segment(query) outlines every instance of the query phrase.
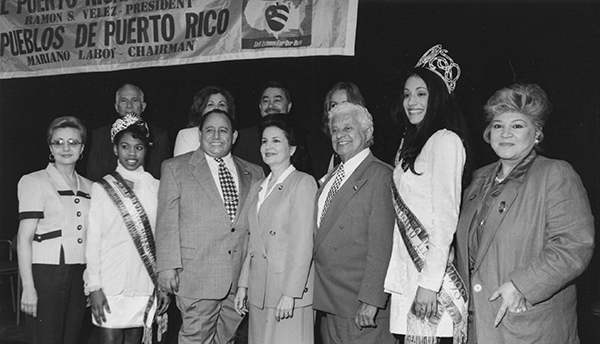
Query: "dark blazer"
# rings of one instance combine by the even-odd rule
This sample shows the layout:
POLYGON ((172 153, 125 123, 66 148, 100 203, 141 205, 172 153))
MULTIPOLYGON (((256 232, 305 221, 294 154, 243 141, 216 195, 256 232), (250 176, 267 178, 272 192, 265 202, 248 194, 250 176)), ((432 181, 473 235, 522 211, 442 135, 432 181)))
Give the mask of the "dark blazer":
POLYGON ((173 269, 179 270, 180 282, 178 296, 193 299, 221 299, 226 297, 230 288, 235 292, 243 260, 246 255, 249 230, 247 215, 247 199, 251 186, 264 177, 262 168, 233 156, 239 179, 239 203, 234 224, 230 219, 210 170, 203 151, 199 149, 164 161, 162 168, 162 178, 160 182, 156 234, 157 272, 173 269))
POLYGON ((482 201, 484 182, 493 180, 499 167, 500 161, 484 167, 475 172, 472 183, 464 194, 457 232, 457 258, 459 271, 465 281, 470 281, 476 336, 470 336, 470 343, 492 344, 499 343, 578 343, 577 328, 575 278, 585 270, 592 256, 594 244, 594 231, 593 220, 587 196, 579 176, 567 162, 537 156, 530 164, 526 173, 508 181, 501 193, 492 199, 478 251, 473 253, 476 258, 473 266, 469 267, 469 235, 471 224, 482 201), (519 314, 508 311, 498 328, 494 327, 494 319, 502 302, 501 297, 494 302, 487 301, 491 294, 507 281, 512 281, 517 288, 527 299, 527 311, 519 314))
MULTIPOLYGON (((313 308, 347 318, 353 318, 361 302, 380 307, 377 317, 389 317, 388 294, 384 293, 383 285, 391 253, 395 218, 391 195, 392 167, 375 158, 371 152, 336 193, 319 228, 315 227, 314 259, 315 269, 315 287, 313 308)), ((327 181, 333 176, 331 172, 327 179, 317 193, 317 201, 327 181)))
MULTIPOLYGON (((110 138, 110 131, 112 124, 94 129, 90 138, 90 149, 88 157, 86 173, 88 178, 93 181, 99 181, 102 177, 116 169, 117 163, 117 158, 114 153, 113 148, 113 144, 110 138)), ((150 132, 150 137, 153 144, 149 152, 145 159, 145 170, 153 175, 154 178, 160 179, 160 175, 161 164, 164 160, 172 156, 172 151, 170 148, 167 132, 165 129, 148 124, 150 132)))
POLYGON ((313 177, 303 172, 293 171, 282 183, 274 185, 272 191, 264 201, 257 214, 258 193, 262 190, 261 182, 255 184, 251 192, 248 212, 250 228, 250 241, 248 251, 241 274, 239 285, 248 288, 248 301, 259 308, 276 306, 282 294, 295 298, 295 307, 303 307, 312 304, 314 271, 310 274, 312 263, 314 214, 315 196, 318 187, 313 177))

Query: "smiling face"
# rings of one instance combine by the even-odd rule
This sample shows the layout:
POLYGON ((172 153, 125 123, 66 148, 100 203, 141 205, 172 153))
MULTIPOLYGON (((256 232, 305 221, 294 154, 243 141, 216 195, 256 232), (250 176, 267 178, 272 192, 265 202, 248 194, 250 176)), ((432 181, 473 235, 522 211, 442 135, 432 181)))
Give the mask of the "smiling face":
POLYGON ((201 128, 200 129, 200 148, 208 155, 213 158, 223 157, 227 155, 230 151, 237 138, 238 133, 232 129, 231 123, 225 114, 217 112, 207 115, 201 128))
POLYGON ((505 112, 495 117, 490 124, 490 143, 492 148, 504 163, 515 165, 528 155, 535 144, 535 140, 539 133, 533 122, 529 116, 516 112, 505 112))
POLYGON ((332 117, 330 123, 330 130, 333 149, 340 157, 343 162, 347 161, 359 153, 359 152, 368 147, 368 143, 372 135, 372 130, 364 129, 354 114, 339 114, 332 117))
POLYGON ((262 118, 270 114, 277 114, 275 113, 287 114, 290 110, 292 105, 287 98, 283 89, 275 87, 268 87, 263 93, 259 104, 259 108, 261 112, 262 118))
POLYGON ((426 115, 429 93, 426 85, 422 78, 413 75, 406 80, 403 95, 403 106, 407 117, 410 123, 414 125, 419 125, 426 115))
POLYGON ((211 94, 206 104, 206 106, 202 112, 203 115, 214 109, 219 109, 227 112, 228 111, 228 107, 227 100, 224 95, 220 93, 211 94))
POLYGON ((74 165, 78 160, 84 149, 80 132, 74 128, 58 128, 53 131, 50 141, 50 152, 55 156, 55 164, 64 165, 74 165))
POLYGON ((134 138, 129 132, 124 132, 118 143, 113 146, 114 153, 118 158, 119 163, 128 170, 133 171, 137 169, 144 164, 144 161, 147 150, 142 140, 134 138))
POLYGON ((289 142, 283 130, 276 126, 272 126, 264 129, 261 142, 260 151, 264 162, 270 166, 271 170, 274 170, 276 166, 280 166, 286 168, 291 164, 290 160, 296 149, 296 146, 290 146, 289 142))
POLYGON ((116 99, 115 108, 119 115, 122 117, 127 114, 132 114, 141 115, 145 108, 147 104, 143 101, 143 97, 138 88, 131 85, 125 85, 118 93, 116 99))
POLYGON ((332 95, 331 100, 331 104, 329 109, 326 109, 329 111, 341 104, 346 103, 348 102, 348 98, 347 91, 342 89, 338 90, 336 90, 332 95))

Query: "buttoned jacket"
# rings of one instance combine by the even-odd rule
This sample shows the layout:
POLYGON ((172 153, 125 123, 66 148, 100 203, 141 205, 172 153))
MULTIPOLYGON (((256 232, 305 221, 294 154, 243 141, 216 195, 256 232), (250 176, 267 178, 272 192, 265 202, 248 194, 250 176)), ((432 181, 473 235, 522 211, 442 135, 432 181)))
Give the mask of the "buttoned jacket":
POLYGON ((300 171, 294 171, 281 183, 274 185, 271 193, 267 196, 257 212, 258 194, 262 190, 261 183, 256 183, 251 192, 248 212, 250 228, 250 239, 248 253, 241 274, 239 285, 248 287, 248 301, 258 308, 269 307, 276 307, 281 295, 295 298, 295 307, 303 307, 312 304, 314 272, 312 270, 313 232, 315 196, 317 189, 316 183, 313 177, 300 171))
MULTIPOLYGON (((347 318, 353 318, 361 302, 380 308, 377 317, 389 317, 388 296, 384 291, 383 284, 391 253, 395 215, 391 199, 392 168, 369 153, 365 159, 348 178, 337 192, 319 226, 315 226, 314 260, 315 268, 315 290, 313 308, 347 318)), ((333 173, 331 172, 317 193, 316 202, 333 173)))
POLYGON ((230 219, 216 184, 202 150, 199 149, 165 161, 162 166, 159 194, 156 235, 157 271, 176 269, 179 273, 180 282, 178 296, 192 298, 223 299, 231 289, 235 292, 239 275, 243 260, 246 255, 249 230, 247 215, 247 199, 251 186, 264 176, 260 167, 233 156, 239 180, 239 202, 234 223, 230 219))

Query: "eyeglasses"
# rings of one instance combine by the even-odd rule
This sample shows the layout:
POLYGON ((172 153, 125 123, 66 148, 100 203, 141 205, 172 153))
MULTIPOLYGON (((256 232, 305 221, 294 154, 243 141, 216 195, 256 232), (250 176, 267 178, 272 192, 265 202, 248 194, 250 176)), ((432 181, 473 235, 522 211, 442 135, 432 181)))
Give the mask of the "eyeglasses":
POLYGON ((62 139, 60 139, 50 142, 50 146, 51 145, 55 148, 60 148, 65 146, 65 144, 70 147, 76 148, 80 146, 82 143, 82 142, 75 140, 71 139, 67 140, 66 141, 62 139))

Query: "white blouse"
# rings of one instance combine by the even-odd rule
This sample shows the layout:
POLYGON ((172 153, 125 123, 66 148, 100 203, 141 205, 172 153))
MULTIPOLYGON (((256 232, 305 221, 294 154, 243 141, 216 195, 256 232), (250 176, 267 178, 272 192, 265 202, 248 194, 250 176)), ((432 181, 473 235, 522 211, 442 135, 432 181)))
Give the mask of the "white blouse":
POLYGON ((178 156, 198 149, 200 145, 199 138, 199 129, 196 125, 195 127, 181 129, 178 133, 176 138, 173 156, 178 156))

